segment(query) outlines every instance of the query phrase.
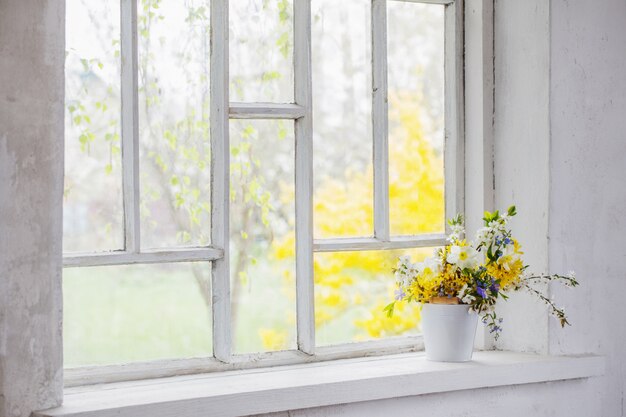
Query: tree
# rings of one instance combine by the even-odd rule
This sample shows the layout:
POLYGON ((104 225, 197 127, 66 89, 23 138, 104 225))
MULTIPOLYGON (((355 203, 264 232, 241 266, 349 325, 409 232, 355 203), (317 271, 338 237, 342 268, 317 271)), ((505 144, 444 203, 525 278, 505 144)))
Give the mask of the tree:
MULTIPOLYGON (((416 328, 419 323, 420 314, 417 305, 400 305, 398 312, 393 318, 387 318, 382 308, 393 298, 394 282, 391 270, 400 251, 361 252, 360 251, 316 254, 314 263, 315 285, 315 321, 317 329, 323 332, 325 326, 332 326, 345 315, 355 316, 351 324, 345 325, 338 332, 352 331, 355 338, 374 338, 399 335, 416 328)), ((421 123, 420 108, 422 104, 418 95, 411 96, 392 97, 392 125, 396 128, 391 132, 390 151, 390 162, 395 165, 396 175, 392 175, 390 181, 390 202, 394 208, 391 220, 393 230, 400 234, 442 232, 444 217, 443 157, 435 151, 430 141, 425 137, 421 123)), ((373 208, 370 180, 371 172, 347 172, 344 179, 335 180, 327 178, 318 189, 314 199, 315 230, 326 235, 344 235, 367 236, 372 232, 368 227, 371 223, 373 208)), ((296 256, 291 249, 293 234, 286 239, 273 245, 279 259, 296 256)), ((410 252, 417 261, 431 253, 433 249, 417 249, 410 252)), ((344 334, 337 337, 328 337, 329 341, 347 341, 344 334)))
MULTIPOLYGON (((141 190, 141 210, 143 241, 149 247, 209 245, 210 216, 209 57, 209 0, 186 1, 185 6, 165 0, 141 0, 138 21, 139 44, 141 190)), ((231 225, 231 279, 234 331, 253 339, 248 349, 278 349, 290 346, 295 338, 291 329, 295 329, 294 258, 293 213, 294 208, 292 121, 231 121, 231 225), (262 272, 283 271, 272 284, 273 296, 290 300, 289 305, 276 312, 268 322, 249 324, 250 316, 264 309, 262 299, 251 309, 245 289, 252 285, 263 286, 262 272), (247 311, 246 320, 239 320, 242 311, 247 311)), ((326 334, 329 342, 400 334, 415 328, 420 316, 414 306, 398 308, 406 312, 387 320, 381 310, 392 296, 391 271, 398 252, 388 251, 315 254, 316 316, 317 334, 326 334)), ((422 110, 430 108, 420 91, 396 92, 390 97, 391 223, 393 233, 440 232, 443 224, 443 174, 441 150, 431 143, 422 124, 422 110)), ((101 24, 97 10, 89 16, 102 51, 114 51, 116 58, 109 61, 75 56, 68 66, 79 85, 68 90, 69 127, 79 141, 84 160, 96 159, 98 164, 85 165, 84 178, 106 176, 104 181, 89 183, 88 198, 92 207, 107 207, 109 197, 102 186, 121 179, 119 132, 119 82, 103 76, 106 71, 119 73, 119 28, 101 24), (95 158, 86 158, 97 149, 101 149, 95 158)), ((233 27, 238 33, 230 38, 258 54, 237 53, 230 86, 233 100, 246 100, 250 91, 261 91, 269 101, 287 97, 292 89, 289 69, 292 56, 291 9, 287 0, 235 2, 234 20, 261 19, 264 36, 254 36, 256 28, 244 23, 233 27), (268 61, 259 63, 257 54, 268 61)), ((366 151, 350 156, 355 163, 351 171, 343 167, 344 155, 316 148, 327 176, 316 175, 315 205, 316 232, 322 236, 371 235, 372 216, 372 169, 366 151)), ((339 135, 348 148, 357 147, 369 133, 367 112, 352 105, 360 96, 354 85, 348 85, 338 107, 349 113, 354 126, 344 123, 338 132, 331 122, 319 133, 327 139, 339 135)), ((91 220, 100 225, 99 236, 119 235, 122 226, 112 221, 111 212, 91 220)), ((192 273, 205 302, 210 306, 211 290, 206 274, 196 266, 192 273)), ((367 75, 345 55, 343 61, 345 77, 366 82, 367 75)), ((351 49, 350 27, 330 24, 343 48, 351 49)), ((335 118, 334 108, 316 107, 318 118, 335 118)), ((332 81, 333 73, 325 70, 322 81, 331 87, 344 84, 332 81)), ((315 28, 324 23, 319 11, 314 17, 315 28)), ((68 177, 67 195, 72 199, 72 176, 68 177)), ((71 164, 79 166, 81 157, 73 154, 71 164)), ((413 255, 420 257, 430 250, 415 250, 413 255)), ((119 203, 109 211, 121 214, 119 203)), ((84 3, 84 8, 91 11, 94 5, 84 3)), ((314 55, 323 56, 323 51, 314 49, 314 55)))

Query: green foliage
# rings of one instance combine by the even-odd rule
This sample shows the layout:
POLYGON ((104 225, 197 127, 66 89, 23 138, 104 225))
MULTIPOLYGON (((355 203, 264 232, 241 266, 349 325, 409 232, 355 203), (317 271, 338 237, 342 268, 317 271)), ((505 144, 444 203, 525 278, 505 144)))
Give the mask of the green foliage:
POLYGON ((455 217, 448 219, 447 223, 451 226, 462 226, 464 223, 464 218, 462 214, 460 213, 455 216, 455 217))
POLYGON ((276 44, 284 58, 288 58, 289 51, 290 47, 290 40, 289 33, 285 32, 277 39, 276 44))
POLYGON ((395 307, 396 302, 395 301, 386 305, 383 310, 386 314, 387 317, 389 318, 393 317, 394 313, 395 307))

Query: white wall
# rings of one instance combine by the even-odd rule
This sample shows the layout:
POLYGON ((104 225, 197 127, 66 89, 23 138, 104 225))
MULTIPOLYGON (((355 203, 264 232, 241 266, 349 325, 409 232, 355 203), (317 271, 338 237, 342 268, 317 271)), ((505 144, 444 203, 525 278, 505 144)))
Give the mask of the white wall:
POLYGON ((0 0, 0 417, 28 417, 33 410, 51 407, 60 403, 62 386, 61 313, 61 256, 63 164, 63 117, 64 1, 0 0))
MULTIPOLYGON (((497 0, 495 4, 495 60, 494 139, 495 208, 504 209, 513 204, 517 205, 518 216, 513 219, 512 227, 524 250, 526 262, 534 273, 546 272, 548 264, 549 146, 550 142, 549 119, 550 13, 549 0, 497 0)), ((536 302, 530 295, 518 293, 508 301, 499 305, 498 313, 504 320, 504 330, 496 346, 500 349, 547 353, 548 321, 541 303, 536 302)))
POLYGON ((607 377, 604 382, 601 415, 609 417, 626 415, 624 396, 626 372, 626 306, 624 299, 626 292, 626 248, 625 244, 626 216, 626 1, 622 0, 552 0, 551 75, 551 111, 550 258, 551 270, 575 269, 580 277, 581 287, 574 291, 553 291, 571 312, 573 327, 561 332, 553 322, 550 331, 550 351, 554 353, 574 353, 599 352, 608 356, 607 377))

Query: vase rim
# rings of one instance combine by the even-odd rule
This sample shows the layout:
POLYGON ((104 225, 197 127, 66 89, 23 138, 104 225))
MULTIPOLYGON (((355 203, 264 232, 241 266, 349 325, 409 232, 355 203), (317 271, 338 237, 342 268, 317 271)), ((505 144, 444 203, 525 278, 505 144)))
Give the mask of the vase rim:
POLYGON ((442 307, 461 308, 467 308, 472 307, 468 304, 448 304, 428 303, 422 303, 422 306, 427 306, 425 305, 432 306, 442 307))

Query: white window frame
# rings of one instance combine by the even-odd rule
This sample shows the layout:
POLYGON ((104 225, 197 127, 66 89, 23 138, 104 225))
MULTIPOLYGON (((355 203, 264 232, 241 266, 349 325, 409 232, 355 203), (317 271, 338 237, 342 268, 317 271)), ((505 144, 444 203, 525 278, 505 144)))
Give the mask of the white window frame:
POLYGON ((139 205, 137 0, 121 0, 121 85, 122 116, 121 125, 124 216, 124 249, 119 251, 66 255, 64 259, 64 267, 77 267, 200 261, 210 261, 212 265, 213 357, 165 360, 106 366, 71 368, 65 370, 65 386, 70 386, 195 373, 290 364, 421 350, 423 345, 421 336, 399 337, 322 347, 315 347, 313 258, 314 252, 398 249, 445 245, 445 234, 428 234, 409 236, 391 236, 389 228, 389 204, 387 72, 387 1, 439 4, 445 6, 445 217, 464 211, 464 167, 463 0, 371 0, 372 32, 372 105, 374 192, 374 237, 313 239, 313 183, 311 49, 311 0, 294 0, 294 104, 229 102, 228 0, 211 0, 210 23, 212 27, 210 72, 211 92, 211 240, 211 246, 146 251, 141 249, 139 205), (238 355, 233 354, 231 343, 229 253, 229 119, 290 119, 295 121, 296 265, 297 350, 238 355))

